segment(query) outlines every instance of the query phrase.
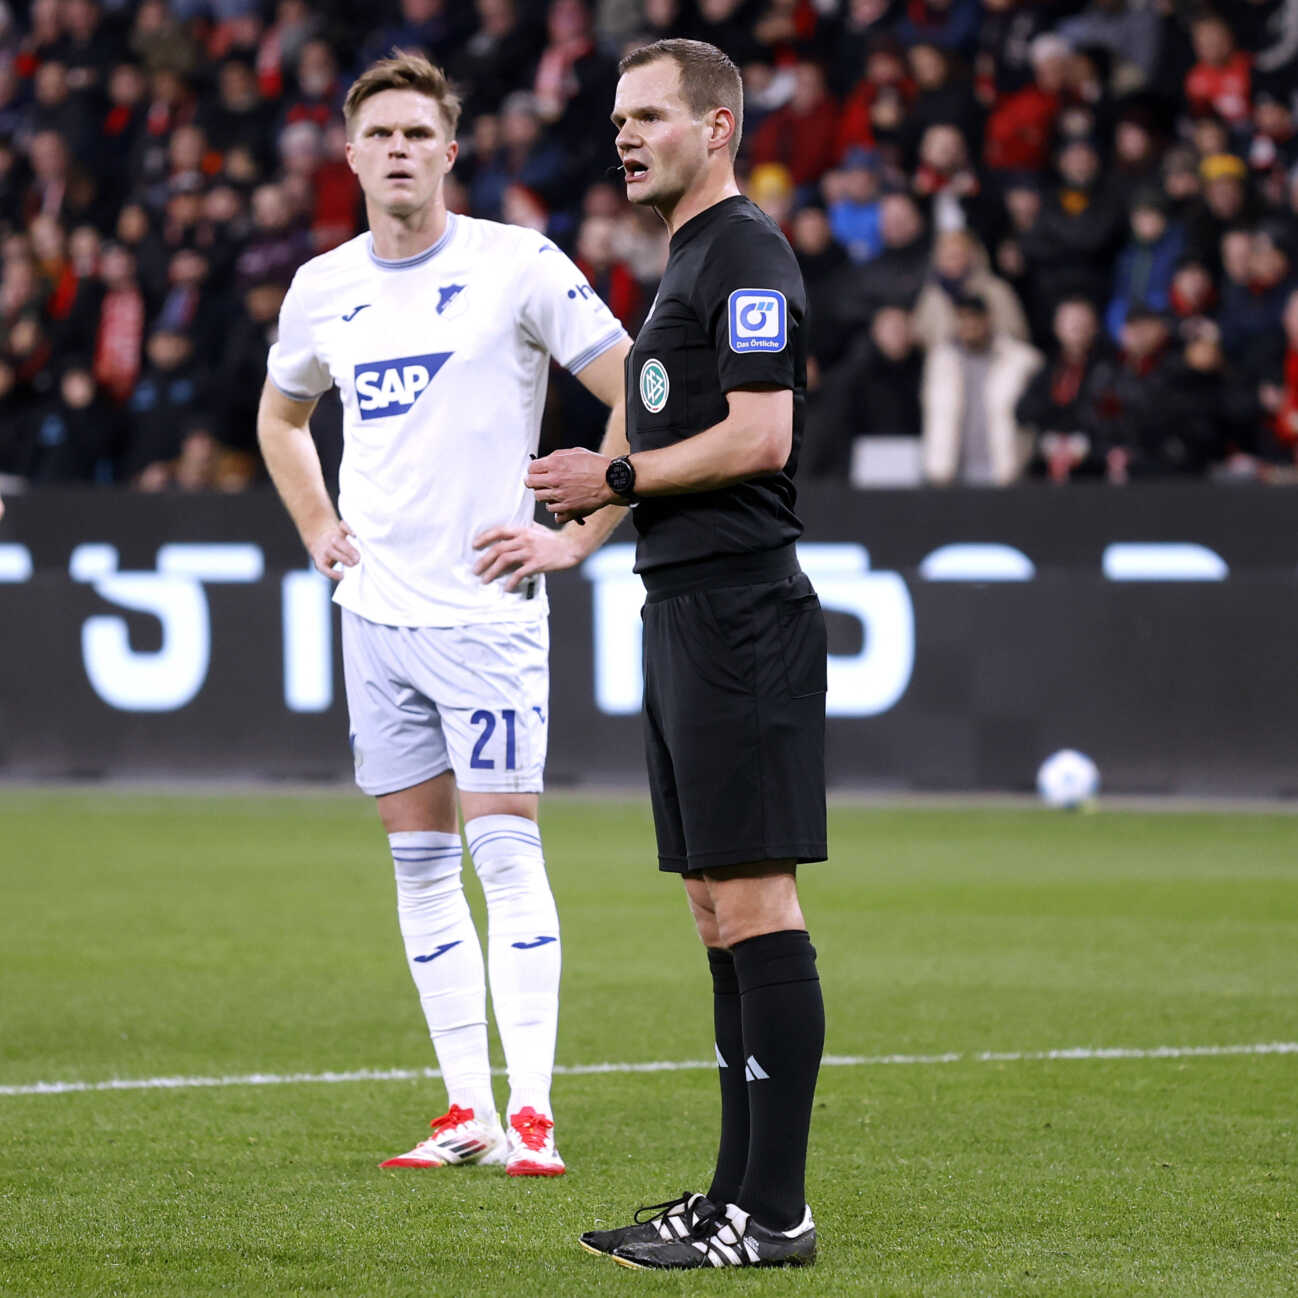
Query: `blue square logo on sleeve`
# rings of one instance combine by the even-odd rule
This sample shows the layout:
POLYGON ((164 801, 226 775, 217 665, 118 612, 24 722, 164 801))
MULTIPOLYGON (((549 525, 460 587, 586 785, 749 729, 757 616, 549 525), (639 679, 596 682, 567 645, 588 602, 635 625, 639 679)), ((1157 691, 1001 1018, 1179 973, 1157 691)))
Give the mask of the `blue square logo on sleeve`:
POLYGON ((760 352, 778 352, 785 348, 787 341, 787 306, 785 296, 777 290, 759 289, 740 289, 731 293, 729 299, 729 337, 731 350, 737 353, 760 352))

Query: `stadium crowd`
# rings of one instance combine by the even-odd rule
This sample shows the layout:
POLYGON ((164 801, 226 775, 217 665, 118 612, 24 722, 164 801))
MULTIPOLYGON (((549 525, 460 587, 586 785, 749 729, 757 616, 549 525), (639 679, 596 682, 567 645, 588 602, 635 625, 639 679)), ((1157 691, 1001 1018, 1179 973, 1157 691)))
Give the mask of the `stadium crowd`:
MULTIPOLYGON (((667 253, 657 216, 628 207, 615 174, 609 114, 621 53, 661 35, 691 35, 724 48, 744 71, 747 117, 740 163, 746 191, 785 228, 803 269, 812 310, 805 473, 861 483, 1214 477, 1285 482, 1298 476, 1298 0, 1235 0, 1215 10, 1173 0, 387 0, 369 7, 325 0, 0 0, 0 483, 118 482, 142 489, 237 490, 263 479, 254 437, 255 411, 281 299, 298 265, 363 229, 360 195, 344 159, 341 99, 357 70, 395 47, 421 48, 451 72, 464 99, 460 156, 447 190, 453 211, 541 228, 571 254, 633 334, 649 308, 667 253)), ((597 443, 603 411, 569 376, 555 372, 545 443, 597 443)), ((317 418, 326 455, 336 455, 340 412, 326 400, 317 418)))

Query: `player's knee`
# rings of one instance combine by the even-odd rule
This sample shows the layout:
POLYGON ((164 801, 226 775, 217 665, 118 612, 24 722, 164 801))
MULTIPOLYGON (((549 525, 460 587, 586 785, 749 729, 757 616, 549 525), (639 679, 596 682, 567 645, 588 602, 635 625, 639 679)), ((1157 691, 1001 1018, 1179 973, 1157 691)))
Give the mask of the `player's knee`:
POLYGON ((435 864, 395 861, 394 867, 398 888, 406 891, 428 893, 459 890, 461 886, 461 867, 458 861, 452 864, 439 863, 435 864))
POLYGON ((462 893, 461 868, 461 857, 458 852, 412 847, 393 842, 392 849, 395 877, 399 898, 411 900, 428 900, 462 893))
POLYGON ((697 932, 702 943, 707 947, 723 947, 727 945, 723 939, 721 929, 717 922, 715 914, 695 911, 694 918, 697 932))
POLYGON ((706 947, 718 947, 723 945, 714 905, 705 890, 692 890, 687 883, 687 897, 691 912, 700 939, 706 947))
POLYGON ((530 899, 534 905, 541 898, 550 898, 550 892, 539 832, 535 823, 519 817, 482 817, 466 823, 466 829, 475 870, 482 885, 489 909, 530 899))
POLYGON ((547 885, 543 858, 493 853, 474 858, 475 869, 489 901, 494 897, 521 895, 547 885))
POLYGON ((718 942, 709 944, 728 948, 745 939, 773 932, 805 928, 805 923, 796 899, 767 896, 758 893, 729 896, 718 902, 715 913, 718 942))

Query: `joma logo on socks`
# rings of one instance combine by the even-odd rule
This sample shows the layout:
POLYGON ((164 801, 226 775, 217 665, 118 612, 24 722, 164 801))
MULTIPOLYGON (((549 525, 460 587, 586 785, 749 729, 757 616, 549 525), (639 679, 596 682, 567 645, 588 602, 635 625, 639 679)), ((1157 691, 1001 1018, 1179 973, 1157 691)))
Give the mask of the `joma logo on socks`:
POLYGON ((511 944, 513 948, 523 950, 533 949, 558 940, 553 936, 540 936, 531 941, 523 941, 515 942, 511 944))
POLYGON ((419 963, 426 963, 434 960, 456 946, 460 944, 460 940, 440 944, 435 950, 428 954, 413 957, 414 962, 419 963))

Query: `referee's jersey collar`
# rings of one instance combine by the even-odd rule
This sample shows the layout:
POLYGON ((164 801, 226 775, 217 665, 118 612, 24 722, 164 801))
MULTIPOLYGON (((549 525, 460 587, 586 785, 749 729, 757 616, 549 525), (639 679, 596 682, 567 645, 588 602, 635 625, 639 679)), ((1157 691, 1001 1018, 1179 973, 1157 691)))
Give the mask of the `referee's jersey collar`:
POLYGON ((670 242, 670 248, 679 248, 692 239, 698 233, 707 228, 711 221, 724 212, 732 210, 736 204, 748 205, 751 200, 740 194, 728 196, 702 210, 683 224, 672 236, 670 242))
POLYGON ((444 250, 454 235, 457 219, 455 213, 448 211, 446 227, 442 235, 428 248, 410 257, 399 259, 386 259, 379 257, 374 248, 372 232, 367 237, 367 250, 372 263, 385 270, 405 270, 424 264, 444 250))

